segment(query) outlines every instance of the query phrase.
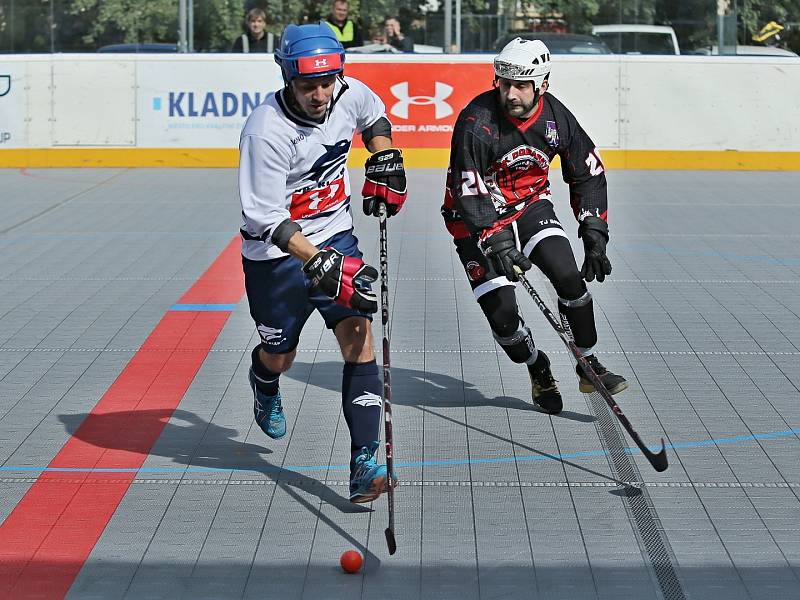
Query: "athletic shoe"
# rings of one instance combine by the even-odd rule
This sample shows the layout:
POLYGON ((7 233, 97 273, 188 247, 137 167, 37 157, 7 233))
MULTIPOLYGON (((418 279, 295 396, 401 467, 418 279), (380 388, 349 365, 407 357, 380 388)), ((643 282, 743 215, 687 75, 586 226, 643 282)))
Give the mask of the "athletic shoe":
MULTIPOLYGON (((380 443, 376 440, 368 446, 364 446, 351 462, 350 494, 349 500, 354 503, 365 503, 374 500, 381 494, 388 491, 388 477, 386 465, 377 465, 374 457, 380 443)), ((393 485, 397 486, 397 478, 393 477, 393 485)))
MULTIPOLYGON (((611 395, 616 394, 628 388, 628 384, 624 377, 615 374, 607 370, 594 355, 588 355, 585 358, 611 395)), ((579 391, 583 393, 591 393, 597 390, 593 382, 587 378, 579 362, 576 366, 576 372, 579 378, 579 391)))
POLYGON ((550 367, 550 362, 544 351, 538 350, 537 360, 528 369, 532 385, 532 399, 543 411, 549 414, 557 414, 562 411, 563 405, 562 398, 557 386, 557 382, 553 376, 550 367))
POLYGON ((286 432, 286 423, 284 413, 282 409, 281 398, 280 392, 273 396, 269 396, 259 391, 256 385, 255 375, 251 367, 249 374, 249 381, 254 393, 254 412, 255 420, 259 427, 270 437, 274 439, 282 438, 286 432))

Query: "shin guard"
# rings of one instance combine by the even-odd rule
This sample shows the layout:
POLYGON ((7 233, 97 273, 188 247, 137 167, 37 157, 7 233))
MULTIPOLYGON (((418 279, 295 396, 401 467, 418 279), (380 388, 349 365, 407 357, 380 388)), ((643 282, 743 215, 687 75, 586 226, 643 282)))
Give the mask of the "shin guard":
POLYGON ((562 323, 567 331, 571 334, 576 345, 586 354, 590 354, 592 349, 597 342, 597 335, 593 311, 593 301, 590 293, 586 291, 582 296, 574 300, 569 300, 559 297, 558 302, 558 307, 562 323))
POLYGON ((505 337, 500 336, 493 332, 494 337, 512 361, 518 363, 533 364, 536 360, 538 352, 536 348, 529 328, 521 323, 521 327, 510 336, 505 337))
POLYGON ((351 442, 351 455, 355 455, 364 447, 374 443, 380 439, 380 432, 382 401, 382 386, 376 361, 373 360, 367 363, 355 363, 345 362, 343 369, 342 388, 342 403, 344 416, 350 432, 351 442))

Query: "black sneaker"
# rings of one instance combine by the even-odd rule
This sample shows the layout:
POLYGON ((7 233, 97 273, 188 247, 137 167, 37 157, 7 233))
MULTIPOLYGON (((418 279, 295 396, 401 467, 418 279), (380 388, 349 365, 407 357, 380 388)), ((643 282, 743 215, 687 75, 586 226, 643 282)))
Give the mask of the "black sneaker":
MULTIPOLYGON (((624 377, 615 374, 607 370, 594 355, 588 355, 585 358, 610 394, 616 394, 628 388, 628 384, 624 377)), ((576 372, 579 378, 579 391, 583 393, 591 393, 597 390, 593 382, 585 376, 584 371, 579 362, 576 366, 576 372)))
POLYGON ((563 405, 562 398, 557 386, 557 382, 553 376, 550 367, 550 362, 544 351, 538 350, 537 360, 528 369, 532 385, 532 399, 543 411, 549 414, 557 414, 562 411, 563 405))

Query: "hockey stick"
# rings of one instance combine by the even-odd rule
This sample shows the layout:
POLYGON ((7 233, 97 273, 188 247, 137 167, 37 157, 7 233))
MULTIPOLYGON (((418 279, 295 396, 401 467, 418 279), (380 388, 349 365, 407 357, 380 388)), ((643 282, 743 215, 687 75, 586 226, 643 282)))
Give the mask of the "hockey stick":
POLYGON ((393 448, 391 399, 390 365, 388 283, 388 264, 387 219, 386 207, 382 202, 379 206, 379 239, 381 294, 381 300, 383 368, 383 392, 386 462, 388 478, 388 527, 384 530, 390 556, 396 553, 396 543, 394 531, 394 503, 393 448))
POLYGON ((663 437, 661 441, 662 446, 660 452, 654 454, 644 443, 601 380, 581 353, 563 326, 555 317, 551 311, 528 281, 522 271, 518 270, 517 275, 523 286, 577 360, 586 375, 594 385, 597 392, 601 395, 628 433, 656 471, 663 472, 668 468, 668 460, 663 437))

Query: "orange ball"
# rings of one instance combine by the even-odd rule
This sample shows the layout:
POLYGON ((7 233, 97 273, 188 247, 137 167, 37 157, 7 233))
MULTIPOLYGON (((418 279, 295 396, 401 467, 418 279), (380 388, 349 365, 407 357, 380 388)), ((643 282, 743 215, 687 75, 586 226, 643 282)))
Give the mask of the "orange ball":
POLYGON ((343 570, 348 573, 355 573, 359 571, 363 564, 363 557, 357 550, 348 550, 343 552, 340 558, 340 564, 343 570))

